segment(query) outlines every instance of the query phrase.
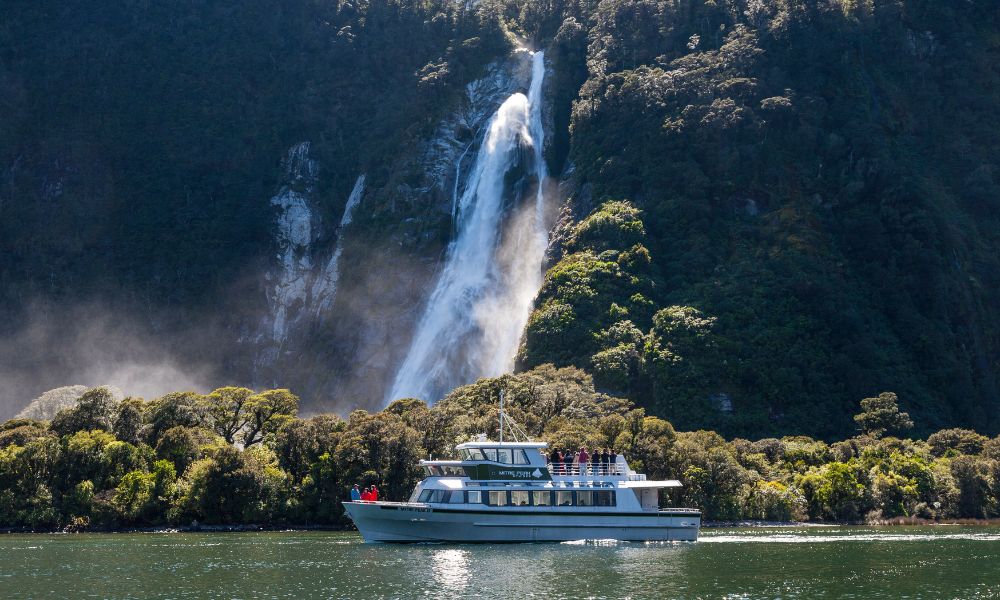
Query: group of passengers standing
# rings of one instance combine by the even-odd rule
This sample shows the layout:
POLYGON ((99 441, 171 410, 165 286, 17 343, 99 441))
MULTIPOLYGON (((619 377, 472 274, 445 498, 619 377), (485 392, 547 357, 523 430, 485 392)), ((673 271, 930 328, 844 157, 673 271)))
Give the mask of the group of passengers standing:
POLYGON ((595 450, 592 455, 582 445, 578 451, 553 449, 547 458, 556 473, 566 473, 577 472, 584 474, 591 472, 595 474, 608 474, 613 472, 618 459, 618 454, 613 450, 607 448, 595 450))
POLYGON ((356 501, 372 502, 377 501, 379 492, 375 485, 368 486, 362 491, 360 490, 358 485, 356 483, 351 490, 351 501, 358 502, 356 501))

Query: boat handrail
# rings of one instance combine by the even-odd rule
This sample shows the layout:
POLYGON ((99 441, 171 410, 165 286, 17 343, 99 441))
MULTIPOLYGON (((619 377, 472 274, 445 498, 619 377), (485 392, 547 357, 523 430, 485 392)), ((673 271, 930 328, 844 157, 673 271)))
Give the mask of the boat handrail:
POLYGON ((374 504, 392 506, 414 507, 425 508, 429 506, 429 503, 420 502, 400 501, 374 500, 357 500, 350 503, 359 504, 374 504))
POLYGON ((619 463, 589 463, 582 466, 586 468, 581 469, 581 465, 574 463, 548 463, 547 466, 552 476, 612 476, 631 475, 626 465, 619 463))

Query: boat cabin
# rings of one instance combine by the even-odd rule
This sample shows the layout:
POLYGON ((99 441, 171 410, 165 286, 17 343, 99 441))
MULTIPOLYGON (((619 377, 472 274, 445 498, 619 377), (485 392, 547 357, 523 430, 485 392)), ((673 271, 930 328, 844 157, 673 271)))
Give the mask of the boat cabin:
POLYGON ((529 507, 533 510, 567 507, 588 511, 617 506, 617 511, 626 510, 655 511, 659 509, 658 489, 680 487, 679 481, 647 481, 645 475, 633 472, 622 455, 613 463, 594 463, 583 465, 551 464, 543 451, 548 445, 543 442, 499 442, 483 440, 460 444, 455 448, 460 460, 422 460, 420 464, 428 478, 418 484, 409 502, 452 505, 471 504, 498 508, 529 507))

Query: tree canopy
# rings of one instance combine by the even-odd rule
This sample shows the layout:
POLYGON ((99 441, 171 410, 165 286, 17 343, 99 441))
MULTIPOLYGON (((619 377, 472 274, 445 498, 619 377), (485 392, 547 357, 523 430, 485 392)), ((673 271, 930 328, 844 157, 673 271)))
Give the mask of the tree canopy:
MULTIPOLYGON (((706 430, 683 431, 625 400, 597 392, 590 376, 580 369, 543 365, 523 373, 482 380, 459 388, 434 407, 413 399, 398 400, 376 414, 357 410, 344 419, 328 414, 299 419, 289 390, 249 391, 248 398, 264 398, 281 418, 253 434, 254 427, 236 432, 230 443, 199 418, 162 430, 166 416, 221 399, 246 396, 229 387, 204 396, 192 393, 168 394, 152 401, 126 400, 131 427, 56 432, 48 422, 17 419, 0 425, 0 527, 43 530, 132 527, 200 523, 349 527, 341 505, 353 484, 378 486, 384 499, 405 500, 422 474, 417 463, 422 457, 452 458, 454 445, 485 432, 496 440, 499 393, 504 392, 506 410, 530 435, 556 449, 609 448, 624 456, 632 468, 655 479, 679 478, 685 487, 660 499, 666 505, 699 507, 708 520, 750 519, 873 522, 901 517, 930 519, 1000 517, 1000 437, 990 439, 971 430, 945 429, 924 440, 892 437, 886 434, 908 422, 890 392, 862 400, 859 420, 868 428, 857 436, 831 443, 799 435, 749 441, 706 430), (260 437, 247 446, 238 440, 260 437)), ((86 393, 85 412, 91 415, 103 392, 86 393)))

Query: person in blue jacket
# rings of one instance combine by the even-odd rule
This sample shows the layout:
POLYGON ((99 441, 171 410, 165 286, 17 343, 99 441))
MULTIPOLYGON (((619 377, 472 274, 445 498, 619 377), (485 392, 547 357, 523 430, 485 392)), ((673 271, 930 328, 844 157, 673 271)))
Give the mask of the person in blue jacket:
POLYGON ((361 493, 357 484, 355 484, 351 490, 350 495, 351 493, 351 501, 356 502, 361 500, 361 493))

